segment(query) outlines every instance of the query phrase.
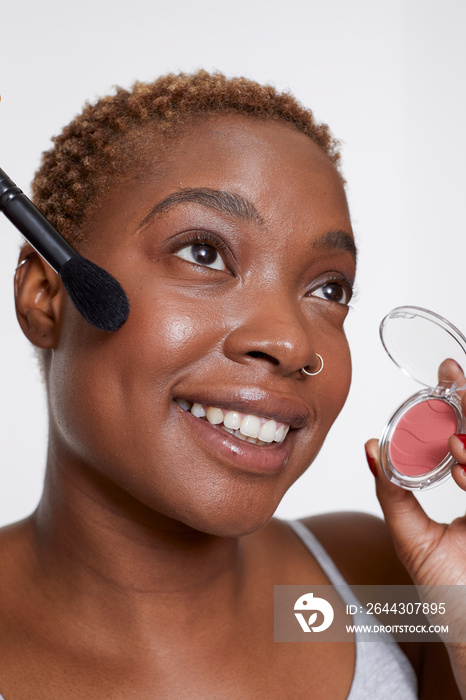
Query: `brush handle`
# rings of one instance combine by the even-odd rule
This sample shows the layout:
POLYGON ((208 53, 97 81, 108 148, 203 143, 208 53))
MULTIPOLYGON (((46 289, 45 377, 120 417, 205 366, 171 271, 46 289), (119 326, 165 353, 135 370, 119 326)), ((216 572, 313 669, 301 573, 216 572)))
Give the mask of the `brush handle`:
POLYGON ((24 193, 7 175, 0 167, 0 209, 22 234, 26 239, 54 270, 59 274, 61 267, 72 257, 77 253, 46 219, 24 193))

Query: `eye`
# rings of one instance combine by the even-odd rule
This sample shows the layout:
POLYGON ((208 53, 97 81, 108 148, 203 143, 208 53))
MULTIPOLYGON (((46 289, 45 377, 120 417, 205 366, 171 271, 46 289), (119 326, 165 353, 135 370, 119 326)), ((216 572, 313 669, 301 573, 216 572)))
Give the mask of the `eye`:
POLYGON ((350 287, 343 282, 335 281, 329 281, 314 290, 311 295, 328 301, 336 302, 343 305, 348 304, 352 296, 350 287))
POLYGON ((218 251, 214 246, 204 242, 197 243, 191 244, 180 249, 175 255, 189 262, 216 270, 225 271, 227 268, 223 259, 218 251))

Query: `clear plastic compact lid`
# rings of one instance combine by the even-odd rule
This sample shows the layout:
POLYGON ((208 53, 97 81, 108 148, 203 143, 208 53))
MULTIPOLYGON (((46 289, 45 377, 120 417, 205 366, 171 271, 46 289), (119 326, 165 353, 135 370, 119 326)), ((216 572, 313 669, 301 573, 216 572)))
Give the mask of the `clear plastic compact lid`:
POLYGON ((439 365, 447 358, 454 359, 464 370, 466 363, 466 339, 462 333, 446 319, 431 311, 419 307, 403 306, 394 309, 383 319, 380 325, 380 337, 385 350, 393 361, 402 371, 422 385, 433 388, 438 385, 438 373, 439 365))

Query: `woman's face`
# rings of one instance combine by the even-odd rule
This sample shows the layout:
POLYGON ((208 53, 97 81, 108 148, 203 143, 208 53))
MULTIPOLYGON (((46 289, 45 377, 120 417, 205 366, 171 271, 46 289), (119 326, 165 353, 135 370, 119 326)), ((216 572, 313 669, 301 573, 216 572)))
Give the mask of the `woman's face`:
POLYGON ((240 535, 266 524, 286 491, 312 462, 347 396, 351 375, 350 357, 343 329, 355 268, 350 219, 341 180, 330 160, 307 136, 286 125, 234 116, 213 117, 186 130, 157 161, 157 140, 147 139, 141 161, 152 164, 108 195, 87 225, 88 240, 82 253, 110 271, 123 284, 132 305, 128 322, 114 334, 104 334, 87 325, 71 305, 67 303, 58 346, 53 352, 49 375, 52 455, 63 464, 79 466, 81 473, 100 473, 136 506, 141 503, 153 510, 199 530, 221 535, 240 535), (194 404, 221 409, 207 414, 215 422, 232 412, 226 423, 247 420, 242 429, 266 426, 265 439, 275 438, 272 421, 291 427, 283 441, 255 445, 187 410, 194 404), (316 352, 325 360, 322 373, 312 377, 301 373, 303 365, 315 371, 320 365, 316 352))

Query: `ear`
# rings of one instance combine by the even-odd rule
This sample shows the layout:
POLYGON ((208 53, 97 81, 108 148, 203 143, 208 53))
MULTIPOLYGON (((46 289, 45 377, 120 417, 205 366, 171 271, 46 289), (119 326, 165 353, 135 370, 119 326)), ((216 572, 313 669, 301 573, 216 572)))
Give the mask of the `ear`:
POLYGON ((65 301, 65 292, 61 280, 57 274, 37 253, 29 244, 22 248, 17 269, 15 275, 14 286, 17 318, 22 329, 27 338, 38 348, 49 349, 56 347, 58 341, 61 317, 65 301))

